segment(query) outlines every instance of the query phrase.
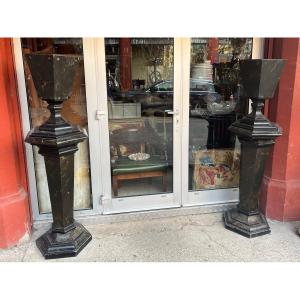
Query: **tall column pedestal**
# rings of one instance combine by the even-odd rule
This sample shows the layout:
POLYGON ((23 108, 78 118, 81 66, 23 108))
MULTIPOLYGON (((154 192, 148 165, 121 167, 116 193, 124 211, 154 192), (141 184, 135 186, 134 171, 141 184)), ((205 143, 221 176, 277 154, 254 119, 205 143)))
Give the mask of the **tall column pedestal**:
POLYGON ((61 116, 62 103, 70 97, 72 88, 73 80, 82 58, 81 56, 72 55, 42 54, 28 54, 27 57, 33 80, 39 96, 48 102, 48 108, 51 114, 48 120, 41 126, 30 131, 26 138, 26 142, 39 147, 39 153, 44 156, 47 177, 53 218, 52 228, 38 239, 37 238, 36 245, 46 259, 68 257, 76 256, 92 239, 91 234, 80 224, 74 221, 73 213, 74 205, 74 154, 78 149, 77 145, 88 137, 77 127, 68 124, 61 116))
POLYGON ((225 212, 224 217, 225 227, 228 229, 250 238, 270 233, 270 229, 266 219, 259 210, 259 193, 265 167, 265 164, 270 152, 270 148, 275 142, 275 138, 281 135, 281 128, 275 124, 270 122, 262 113, 265 98, 272 98, 284 65, 283 60, 245 60, 240 62, 240 71, 241 83, 244 89, 244 96, 249 98, 253 101, 252 106, 252 112, 246 116, 232 124, 229 129, 232 133, 236 134, 241 144, 240 181, 240 187, 239 204, 236 209, 225 212))

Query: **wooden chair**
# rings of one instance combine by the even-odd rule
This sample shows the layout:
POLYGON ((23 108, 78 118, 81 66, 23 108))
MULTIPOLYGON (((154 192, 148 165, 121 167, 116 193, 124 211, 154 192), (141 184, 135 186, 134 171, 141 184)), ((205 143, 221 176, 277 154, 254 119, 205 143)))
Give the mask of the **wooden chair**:
POLYGON ((118 158, 111 164, 112 171, 113 193, 116 198, 118 195, 119 181, 124 180, 128 180, 146 178, 161 177, 162 179, 163 192, 167 192, 167 176, 168 162, 165 156, 164 144, 162 140, 155 132, 150 125, 140 128, 126 128, 115 130, 110 137, 111 145, 116 149, 118 158), (128 153, 136 153, 138 152, 149 153, 151 158, 143 161, 133 161, 128 158, 128 153), (123 146, 127 146, 129 150, 126 155, 122 155, 121 148, 123 146))

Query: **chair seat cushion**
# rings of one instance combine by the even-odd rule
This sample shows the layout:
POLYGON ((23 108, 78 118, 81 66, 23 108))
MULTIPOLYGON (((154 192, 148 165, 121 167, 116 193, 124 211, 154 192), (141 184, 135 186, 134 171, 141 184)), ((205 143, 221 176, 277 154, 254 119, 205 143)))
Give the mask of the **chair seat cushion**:
POLYGON ((168 165, 168 161, 161 159, 159 155, 154 155, 149 158, 149 159, 142 161, 135 161, 131 160, 126 157, 117 159, 115 163, 112 164, 112 175, 127 174, 132 173, 145 172, 158 171, 167 169, 168 165))

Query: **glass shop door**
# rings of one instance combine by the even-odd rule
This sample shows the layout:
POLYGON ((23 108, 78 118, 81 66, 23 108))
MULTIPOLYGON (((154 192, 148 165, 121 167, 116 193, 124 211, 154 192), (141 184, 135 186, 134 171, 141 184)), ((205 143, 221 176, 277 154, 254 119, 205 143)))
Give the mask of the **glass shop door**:
POLYGON ((101 150, 99 158, 101 162, 102 194, 100 199, 104 214, 165 208, 181 206, 180 147, 181 122, 180 115, 181 85, 180 77, 181 73, 181 40, 172 38, 106 38, 97 40, 97 49, 99 77, 105 73, 106 78, 99 78, 98 82, 100 95, 99 107, 96 114, 99 120, 100 131, 99 140, 101 150))

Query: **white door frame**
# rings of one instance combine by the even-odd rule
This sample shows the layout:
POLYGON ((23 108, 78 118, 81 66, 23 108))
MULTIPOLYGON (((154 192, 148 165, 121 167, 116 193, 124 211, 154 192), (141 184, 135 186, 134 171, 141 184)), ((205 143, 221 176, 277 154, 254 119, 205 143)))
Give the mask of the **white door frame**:
POLYGON ((101 149, 100 154, 103 158, 102 163, 102 174, 105 174, 102 198, 103 212, 105 214, 150 210, 177 207, 181 207, 181 166, 180 162, 181 156, 181 148, 175 145, 180 145, 181 133, 181 98, 182 93, 181 89, 182 85, 181 73, 181 58, 182 40, 179 38, 174 38, 174 87, 173 106, 174 112, 178 112, 173 117, 173 193, 169 193, 150 195, 139 196, 119 197, 113 198, 111 190, 111 174, 109 142, 108 115, 106 85, 105 66, 105 42, 103 37, 97 40, 97 63, 96 68, 99 71, 97 81, 99 85, 99 91, 102 90, 99 102, 99 111, 101 116, 99 119, 99 141, 101 145, 101 149))
MULTIPOLYGON (((98 174, 100 174, 100 161, 96 158, 100 157, 97 152, 99 140, 98 131, 98 123, 95 117, 95 111, 97 110, 99 97, 99 93, 97 89, 97 83, 95 74, 97 70, 95 68, 96 63, 95 58, 95 39, 89 38, 83 38, 84 69, 85 75, 87 106, 88 125, 89 137, 90 164, 92 196, 92 209, 78 210, 74 212, 75 217, 94 215, 101 213, 101 209, 99 197, 102 193, 102 184, 95 180, 95 178, 99 178, 98 174)), ((13 43, 14 55, 19 97, 21 112, 23 135, 24 140, 30 129, 30 122, 25 81, 21 42, 21 38, 14 38, 13 43)), ((25 149, 27 169, 28 174, 29 190, 31 202, 32 217, 33 221, 52 220, 52 213, 40 213, 38 203, 38 199, 32 146, 25 142, 25 149)))

